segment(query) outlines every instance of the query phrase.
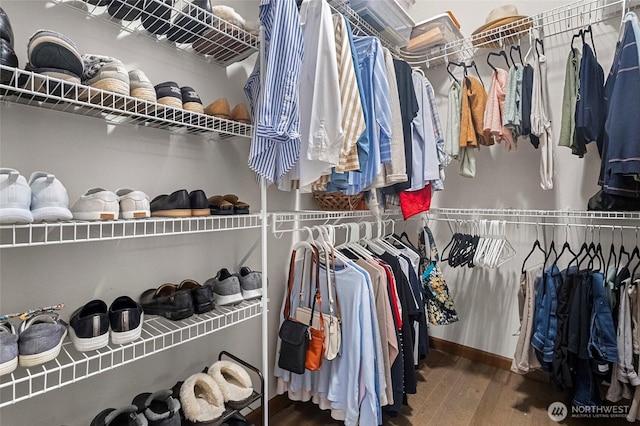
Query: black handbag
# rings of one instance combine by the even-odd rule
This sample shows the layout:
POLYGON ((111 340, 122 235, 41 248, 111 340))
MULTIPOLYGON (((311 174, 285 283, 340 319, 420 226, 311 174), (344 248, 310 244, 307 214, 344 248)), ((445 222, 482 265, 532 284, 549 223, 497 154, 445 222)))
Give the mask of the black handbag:
MULTIPOLYGON (((291 256, 288 283, 288 291, 283 314, 284 320, 279 331, 279 336, 281 340, 280 351, 278 361, 278 366, 283 369, 298 374, 303 374, 305 371, 305 365, 308 347, 311 335, 310 332, 311 322, 313 318, 313 311, 310 319, 309 324, 301 323, 290 316, 291 302, 291 298, 294 276, 295 260, 297 251, 294 250, 291 256)), ((316 261, 318 257, 317 250, 313 254, 316 261)))

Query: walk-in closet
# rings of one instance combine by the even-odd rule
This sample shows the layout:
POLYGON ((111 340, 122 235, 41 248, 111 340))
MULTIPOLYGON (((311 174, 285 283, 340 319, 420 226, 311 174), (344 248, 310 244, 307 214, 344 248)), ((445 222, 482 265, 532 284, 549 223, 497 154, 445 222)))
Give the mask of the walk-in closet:
POLYGON ((478 425, 627 424, 640 420, 640 290, 640 102, 640 0, 454 0, 2 0, 0 4, 0 426, 213 425, 478 425))

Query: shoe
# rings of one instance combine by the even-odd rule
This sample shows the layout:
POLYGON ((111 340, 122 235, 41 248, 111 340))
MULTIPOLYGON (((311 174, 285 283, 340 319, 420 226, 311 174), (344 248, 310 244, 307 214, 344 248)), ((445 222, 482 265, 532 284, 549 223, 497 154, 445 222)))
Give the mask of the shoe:
POLYGON ((33 68, 50 68, 69 71, 80 79, 83 73, 83 62, 80 54, 74 42, 65 36, 54 31, 46 30, 40 30, 32 35, 28 43, 28 61, 33 68))
POLYGON ((162 35, 168 32, 171 26, 170 22, 174 0, 145 0, 144 3, 142 17, 142 26, 148 31, 157 35, 162 35))
POLYGON ((6 224, 19 223, 29 223, 33 222, 33 215, 30 209, 31 203, 31 189, 26 180, 17 170, 8 168, 0 168, 0 223, 6 224))
POLYGON ((195 190, 188 194, 189 196, 191 208, 191 216, 208 216, 211 214, 209 206, 209 202, 203 190, 195 190))
POLYGON ((102 411, 94 418, 90 424, 90 426, 147 426, 148 423, 144 415, 137 412, 138 408, 134 405, 128 405, 130 406, 123 407, 119 409, 109 408, 102 411))
POLYGON ((223 415, 225 410, 223 394, 218 384, 214 381, 212 377, 204 373, 196 373, 187 378, 181 385, 179 394, 183 413, 185 418, 189 421, 199 425, 203 424, 206 425, 212 424, 223 415))
POLYGON ((130 96, 150 102, 157 103, 157 98, 155 88, 144 72, 138 69, 129 71, 130 89, 130 96))
POLYGON ((144 0, 114 0, 110 2, 107 12, 113 17, 125 21, 134 21, 142 15, 144 0))
POLYGON ((229 104, 226 98, 219 98, 205 108, 204 109, 205 114, 214 116, 220 118, 227 119, 231 119, 231 114, 229 104))
POLYGON ((138 413, 143 414, 147 421, 149 426, 181 426, 181 419, 179 413, 181 406, 179 400, 172 398, 172 390, 161 390, 154 393, 143 393, 138 395, 133 399, 132 404, 136 406, 138 413))
POLYGON ((177 83, 171 81, 158 84, 159 85, 154 86, 158 103, 164 105, 179 109, 182 109, 183 105, 182 97, 180 88, 177 83))
POLYGON ((113 192, 100 188, 93 188, 86 191, 71 208, 73 214, 73 218, 79 220, 117 220, 119 217, 119 209, 118 196, 113 192))
POLYGON ((245 300, 248 300, 261 297, 262 295, 262 279, 261 272, 253 271, 247 266, 241 268, 238 274, 236 274, 239 278, 242 295, 245 300))
MULTIPOLYGON (((5 12, 0 6, 0 39, 7 41, 9 46, 13 49, 14 45, 14 37, 12 29, 9 18, 5 12)), ((210 5, 208 11, 211 12, 210 5)))
POLYGON ((0 324, 0 376, 14 371, 18 364, 18 335, 13 324, 8 321, 2 321, 0 324))
POLYGON ((69 209, 69 199, 67 191, 63 184, 52 174, 44 172, 33 172, 29 180, 29 185, 31 189, 31 211, 33 215, 34 221, 38 222, 42 221, 49 222, 72 219, 73 215, 69 209))
POLYGON ((110 328, 111 340, 113 344, 125 344, 137 340, 141 335, 144 318, 143 308, 139 303, 127 296, 120 296, 114 300, 109 308, 108 313, 110 328))
POLYGON ((19 365, 23 367, 31 367, 45 363, 56 358, 60 351, 63 341, 67 334, 67 324, 59 318, 57 313, 43 313, 30 318, 20 324, 18 341, 19 353, 19 365))
POLYGON ((221 426, 254 426, 254 424, 250 422, 243 416, 239 413, 234 413, 234 414, 223 422, 221 426))
POLYGON ((190 279, 185 279, 178 285, 177 290, 180 291, 186 291, 190 293, 192 298, 195 314, 201 314, 213 310, 214 306, 214 301, 212 287, 205 285, 200 285, 197 281, 190 279))
POLYGON ((195 0, 191 3, 186 5, 182 10, 182 14, 178 14, 177 20, 175 17, 172 25, 167 34, 167 38, 171 41, 178 43, 192 43, 198 39, 200 35, 209 27, 213 26, 213 19, 211 5, 209 0, 195 0))
POLYGON ((216 383, 220 388, 224 398, 224 402, 228 404, 231 408, 239 410, 245 407, 253 394, 253 388, 252 381, 246 370, 237 363, 227 360, 221 360, 213 363, 209 368, 207 373, 216 383))
POLYGON ((182 107, 186 110, 191 112, 203 114, 204 112, 204 108, 200 99, 196 91, 190 87, 186 86, 181 88, 181 96, 183 104, 182 107))
POLYGON ((233 194, 227 194, 223 196, 224 200, 232 204, 234 209, 234 214, 249 214, 250 205, 245 202, 239 200, 239 197, 233 194))
MULTIPOLYGON (((77 91, 78 85, 82 81, 76 75, 69 71, 61 69, 45 68, 33 68, 29 63, 24 69, 34 74, 22 74, 17 82, 19 86, 28 90, 45 94, 62 97, 66 97, 74 99, 76 96, 81 97, 83 90, 77 91)), ((58 103, 58 100, 45 97, 41 99, 37 99, 46 102, 58 103)))
POLYGON ((244 103, 240 103, 234 107, 230 114, 232 120, 242 123, 247 124, 251 124, 251 119, 249 111, 244 103))
MULTIPOLYGON (((13 68, 17 68, 19 64, 18 59, 16 55, 14 50, 8 41, 4 39, 0 39, 0 65, 13 68)), ((2 69, 0 72, 0 83, 5 84, 10 84, 13 78, 15 72, 12 70, 8 70, 2 69)))
POLYGON ((191 293, 177 290, 176 284, 164 284, 156 289, 148 289, 140 296, 140 302, 145 313, 151 315, 160 315, 171 320, 177 321, 191 316, 194 312, 194 308, 191 293))
POLYGON ((85 84, 94 88, 123 95, 130 96, 130 86, 129 75, 122 62, 118 61, 104 64, 95 74, 94 77, 86 81, 85 84))
POLYGON ((150 217, 150 204, 148 195, 141 191, 138 191, 126 188, 117 189, 115 194, 118 196, 120 208, 120 218, 125 219, 137 219, 150 217))
POLYGON ((190 217, 192 214, 190 198, 188 192, 184 189, 173 192, 171 195, 160 195, 156 197, 151 201, 150 206, 151 216, 170 217, 190 217))
POLYGON ((232 24, 243 29, 246 27, 246 22, 244 18, 235 11, 232 7, 221 5, 217 6, 212 6, 212 13, 216 16, 227 22, 232 24))
POLYGON ((210 213, 213 215, 234 215, 233 204, 225 200, 223 196, 217 195, 209 198, 208 200, 210 209, 210 213))
POLYGON ((84 0, 85 2, 90 4, 93 5, 101 7, 106 6, 110 4, 112 0, 84 0))
POLYGON ((108 345, 109 341, 109 316, 106 303, 104 301, 95 299, 89 302, 75 311, 71 316, 69 324, 69 334, 74 347, 81 352, 96 350, 108 345))
POLYGON ((227 269, 225 267, 219 271, 215 277, 211 278, 205 282, 205 285, 210 285, 213 291, 215 306, 222 306, 236 304, 243 301, 239 279, 237 276, 231 275, 227 269))

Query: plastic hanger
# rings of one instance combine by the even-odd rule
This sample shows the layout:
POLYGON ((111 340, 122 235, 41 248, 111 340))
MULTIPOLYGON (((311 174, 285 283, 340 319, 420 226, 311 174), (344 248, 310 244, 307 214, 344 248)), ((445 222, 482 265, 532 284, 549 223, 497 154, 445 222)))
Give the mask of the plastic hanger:
POLYGON ((522 265, 521 271, 522 275, 525 271, 525 266, 527 262, 531 257, 537 249, 542 253, 544 257, 542 258, 546 258, 546 252, 542 247, 540 242, 538 238, 534 241, 532 248, 525 258, 522 265))
POLYGON ((501 51, 497 53, 495 52, 490 52, 487 56, 487 60, 486 58, 487 63, 492 69, 495 72, 497 72, 497 68, 491 63, 490 59, 495 56, 496 57, 503 57, 505 61, 508 70, 510 66, 508 58, 505 51, 501 49, 501 51))
POLYGON ((572 259, 574 259, 577 257, 576 253, 572 250, 569 242, 568 241, 568 234, 569 226, 567 223, 566 228, 566 230, 565 241, 561 249, 560 253, 558 253, 555 260, 552 265, 556 266, 558 262, 558 261, 562 256, 566 249, 572 255, 572 259))
POLYGON ((535 47, 536 53, 539 58, 540 54, 540 50, 539 52, 538 47, 539 45, 542 51, 542 55, 545 55, 544 44, 543 40, 539 38, 536 38, 535 43, 535 47))
POLYGON ((523 65, 523 60, 521 50, 521 46, 519 45, 512 45, 510 48, 509 56, 511 60, 515 67, 516 63, 515 60, 514 60, 512 55, 514 50, 516 50, 518 53, 520 61, 520 64, 523 65))
POLYGON ((451 71, 450 68, 451 65, 457 66, 461 66, 457 63, 451 62, 449 62, 446 67, 447 72, 450 76, 455 82, 460 83, 460 82, 451 71))

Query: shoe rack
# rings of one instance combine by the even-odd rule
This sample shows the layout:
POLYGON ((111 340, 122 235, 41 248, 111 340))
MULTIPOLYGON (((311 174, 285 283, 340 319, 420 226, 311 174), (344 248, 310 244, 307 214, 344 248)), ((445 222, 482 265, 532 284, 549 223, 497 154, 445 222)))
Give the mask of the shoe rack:
MULTIPOLYGON (((166 33, 162 34, 154 34, 145 28, 141 19, 123 20, 115 18, 126 7, 122 2, 109 12, 109 8, 97 1, 86 2, 74 0, 54 0, 54 2, 68 6, 84 14, 89 18, 108 22, 121 28, 122 31, 149 37, 172 49, 176 49, 187 54, 194 55, 204 60, 224 67, 247 58, 259 50, 259 39, 257 34, 253 34, 241 27, 199 7, 190 1, 184 0, 145 0, 144 9, 156 11, 152 16, 153 27, 169 29, 179 36, 172 37, 166 33)), ((135 16, 144 13, 143 2, 128 2, 126 14, 135 16)))
POLYGON ((11 73, 12 77, 8 83, 0 83, 0 99, 7 102, 28 105, 41 108, 46 108, 78 115, 100 118, 110 124, 121 125, 130 125, 163 129, 173 132, 210 136, 217 139, 226 139, 234 137, 251 138, 253 126, 234 121, 197 113, 99 89, 20 69, 0 65, 2 74, 11 73))

